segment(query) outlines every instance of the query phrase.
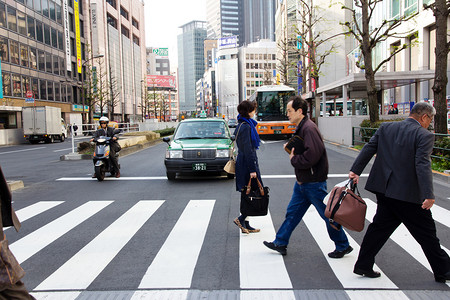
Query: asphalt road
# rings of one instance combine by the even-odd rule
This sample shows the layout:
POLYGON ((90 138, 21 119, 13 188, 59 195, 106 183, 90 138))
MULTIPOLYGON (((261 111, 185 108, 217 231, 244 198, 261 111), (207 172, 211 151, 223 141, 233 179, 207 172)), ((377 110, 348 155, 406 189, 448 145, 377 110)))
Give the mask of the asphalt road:
MULTIPOLYGON (((84 299, 90 295, 96 299, 106 293, 121 295, 118 299, 134 299, 157 291, 171 293, 170 299, 181 294, 189 298, 206 293, 207 299, 215 299, 224 294, 231 299, 245 299, 259 292, 266 296, 271 292, 276 299, 297 299, 311 294, 338 299, 360 299, 359 295, 369 298, 378 295, 385 299, 420 299, 445 299, 450 297, 449 285, 436 283, 417 243, 401 230, 387 243, 378 256, 376 269, 383 272, 381 279, 361 278, 351 273, 364 233, 347 232, 355 251, 340 260, 329 259, 325 254, 335 249, 326 234, 325 226, 315 211, 309 211, 292 236, 287 254, 284 258, 262 246, 262 240, 273 240, 275 231, 281 225, 294 183, 293 170, 282 147, 283 141, 266 141, 258 152, 264 184, 270 187, 270 215, 251 219, 252 224, 261 228, 261 234, 242 235, 232 221, 239 213, 239 194, 235 189, 234 181, 219 176, 185 177, 170 182, 165 178, 164 157, 166 144, 162 143, 120 158, 122 178, 100 182, 90 179, 94 167, 91 160, 60 161, 58 156, 69 153, 70 140, 63 143, 13 146, 0 148, 0 162, 7 179, 23 180, 26 188, 13 192, 14 207, 22 221, 22 228, 18 234, 9 228, 6 232, 12 250, 27 273, 24 282, 39 300, 61 291, 55 299, 84 299)), ((442 246, 450 250, 450 200, 449 185, 435 180, 436 206, 433 210, 442 246)), ((330 167, 328 190, 344 179, 357 152, 327 144, 330 167)), ((360 191, 370 204, 366 224, 370 223, 375 207, 375 197, 363 189, 365 181, 363 176, 360 191)), ((159 299, 154 294, 147 299, 159 299)))

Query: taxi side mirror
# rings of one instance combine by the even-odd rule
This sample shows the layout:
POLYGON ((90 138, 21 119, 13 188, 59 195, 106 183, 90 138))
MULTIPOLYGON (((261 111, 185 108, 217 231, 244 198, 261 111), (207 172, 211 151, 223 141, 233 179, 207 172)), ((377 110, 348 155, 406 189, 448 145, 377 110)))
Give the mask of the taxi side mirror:
POLYGON ((230 139, 233 141, 235 141, 236 137, 235 135, 232 135, 230 139))
POLYGON ((162 140, 167 143, 169 144, 170 140, 170 137, 163 137, 163 139, 162 140))

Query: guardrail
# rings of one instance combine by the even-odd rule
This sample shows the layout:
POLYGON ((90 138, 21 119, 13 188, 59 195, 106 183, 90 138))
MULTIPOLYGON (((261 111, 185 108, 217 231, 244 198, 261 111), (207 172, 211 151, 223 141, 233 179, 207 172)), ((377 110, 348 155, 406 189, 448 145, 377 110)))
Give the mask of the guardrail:
MULTIPOLYGON (((352 146, 359 145, 365 145, 376 131, 379 128, 359 127, 352 127, 352 146)), ((440 147, 440 141, 444 138, 450 138, 450 134, 442 134, 434 133, 435 137, 435 143, 431 157, 435 159, 441 160, 442 159, 450 162, 450 149, 446 147, 440 147), (435 155, 439 153, 441 155, 435 155)))
MULTIPOLYGON (((75 153, 75 140, 79 140, 83 139, 88 136, 92 136, 95 131, 100 128, 98 123, 94 123, 96 124, 71 124, 69 127, 72 143, 72 153, 75 153), (74 126, 78 127, 76 128, 78 129, 74 130, 74 126)), ((117 123, 118 128, 113 127, 116 129, 119 129, 121 133, 127 132, 138 131, 139 131, 139 125, 137 124, 125 123, 117 123)))

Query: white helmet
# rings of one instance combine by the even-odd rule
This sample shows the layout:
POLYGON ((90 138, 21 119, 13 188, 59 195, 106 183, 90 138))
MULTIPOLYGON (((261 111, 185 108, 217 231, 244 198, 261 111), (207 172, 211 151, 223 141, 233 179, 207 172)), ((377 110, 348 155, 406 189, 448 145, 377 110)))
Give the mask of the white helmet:
POLYGON ((102 122, 106 122, 108 125, 109 121, 109 120, 106 116, 102 116, 99 120, 100 124, 102 122))

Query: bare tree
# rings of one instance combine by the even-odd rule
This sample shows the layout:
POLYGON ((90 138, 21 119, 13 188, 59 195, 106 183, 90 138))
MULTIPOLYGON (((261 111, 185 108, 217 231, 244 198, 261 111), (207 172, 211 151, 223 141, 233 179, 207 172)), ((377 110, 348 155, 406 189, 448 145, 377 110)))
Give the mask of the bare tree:
POLYGON ((113 118, 115 111, 116 105, 117 107, 120 103, 120 90, 119 83, 112 70, 110 66, 110 78, 108 88, 109 86, 109 96, 107 100, 108 113, 110 116, 110 118, 113 118))
POLYGON ((446 88, 448 82, 447 71, 448 54, 450 47, 450 42, 448 41, 447 24, 447 20, 449 15, 450 5, 450 0, 436 0, 432 5, 424 5, 424 9, 431 9, 435 17, 436 33, 436 42, 435 53, 436 57, 435 64, 435 79, 432 89, 434 93, 434 105, 436 109, 436 112, 434 128, 436 133, 447 134, 447 111, 446 88))
MULTIPOLYGON (((289 75, 290 71, 292 68, 292 64, 289 60, 289 53, 293 51, 292 47, 289 42, 289 40, 287 36, 286 30, 287 29, 283 30, 283 36, 277 45, 280 53, 278 60, 277 68, 277 72, 280 76, 280 82, 285 85, 289 86, 290 84, 290 80, 289 75)), ((278 77, 277 80, 278 82, 278 77)))
POLYGON ((382 66, 398 53, 407 48, 408 44, 402 44, 398 47, 395 47, 387 57, 377 64, 375 64, 372 58, 372 52, 377 45, 391 37, 403 38, 411 34, 413 30, 400 33, 398 32, 399 26, 415 17, 418 13, 400 16, 394 19, 389 20, 385 19, 380 22, 378 26, 371 26, 374 21, 374 15, 375 7, 383 0, 353 0, 354 6, 351 8, 343 5, 342 9, 348 10, 352 16, 352 21, 342 24, 347 28, 346 33, 354 37, 359 43, 363 58, 363 64, 357 63, 358 68, 365 70, 365 74, 368 98, 370 121, 375 122, 379 120, 378 103, 378 93, 380 92, 375 85, 375 73, 380 70, 382 66))

